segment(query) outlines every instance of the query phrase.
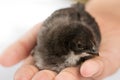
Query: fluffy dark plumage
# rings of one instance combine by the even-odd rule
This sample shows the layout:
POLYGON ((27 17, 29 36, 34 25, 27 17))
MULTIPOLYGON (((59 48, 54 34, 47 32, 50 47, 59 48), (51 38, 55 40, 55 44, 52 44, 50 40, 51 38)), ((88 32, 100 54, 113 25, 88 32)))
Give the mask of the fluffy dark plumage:
POLYGON ((37 40, 37 44, 34 49, 32 54, 35 61, 35 65, 40 69, 47 69, 59 72, 60 71, 66 67, 73 66, 77 66, 79 65, 86 60, 95 56, 98 55, 99 47, 101 39, 100 31, 98 26, 95 20, 89 13, 85 11, 85 7, 83 4, 77 3, 71 7, 58 10, 53 13, 49 18, 44 21, 43 26, 40 30, 38 36, 37 40))

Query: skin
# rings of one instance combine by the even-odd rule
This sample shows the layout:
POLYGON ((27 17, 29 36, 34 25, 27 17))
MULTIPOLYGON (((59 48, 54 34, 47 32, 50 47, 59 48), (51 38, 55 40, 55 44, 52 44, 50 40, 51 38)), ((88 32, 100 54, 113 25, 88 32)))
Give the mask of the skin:
POLYGON ((24 59, 24 63, 17 71, 14 78, 16 79, 14 80, 88 80, 100 80, 104 78, 109 76, 115 72, 120 68, 120 62, 119 64, 120 58, 120 35, 120 22, 119 24, 120 18, 120 9, 119 11, 120 4, 119 6, 120 2, 119 0, 109 0, 109 2, 106 0, 91 0, 87 5, 86 10, 90 13, 95 17, 97 21, 100 26, 100 28, 102 36, 102 41, 100 47, 100 56, 92 59, 88 60, 84 63, 83 64, 80 69, 76 67, 67 68, 62 71, 58 74, 55 73, 55 72, 47 70, 38 71, 38 69, 34 66, 32 65, 33 63, 32 57, 29 55, 31 50, 34 46, 35 44, 38 31, 41 26, 41 24, 38 24, 21 38, 6 49, 0 57, 0 64, 4 66, 11 66, 19 62, 24 59))

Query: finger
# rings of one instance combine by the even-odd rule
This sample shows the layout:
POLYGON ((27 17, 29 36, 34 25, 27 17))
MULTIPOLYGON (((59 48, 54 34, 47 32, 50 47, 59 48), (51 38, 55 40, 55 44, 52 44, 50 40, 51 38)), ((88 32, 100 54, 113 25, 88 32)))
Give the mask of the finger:
POLYGON ((26 59, 25 62, 18 70, 15 74, 14 80, 31 80, 34 75, 38 72, 38 70, 35 66, 31 65, 33 64, 33 62, 31 55, 28 59, 27 57, 27 61, 26 59))
POLYGON ((95 80, 92 78, 88 78, 82 77, 79 71, 79 67, 70 67, 68 68, 67 68, 62 71, 56 76, 55 80, 95 80))
POLYGON ((56 75, 56 73, 52 71, 47 70, 43 70, 37 73, 36 74, 32 79, 33 80, 54 80, 54 79, 56 75))
POLYGON ((96 58, 89 60, 82 64, 82 65, 80 69, 81 75, 84 77, 92 77, 96 80, 96 79, 101 80, 102 78, 106 78, 105 77, 110 75, 116 71, 119 67, 118 67, 108 59, 100 57, 96 57, 96 58))
POLYGON ((81 80, 79 79, 80 77, 79 68, 73 67, 69 67, 71 68, 67 68, 62 71, 56 76, 55 80, 81 80))
POLYGON ((3 53, 4 54, 0 56, 0 64, 2 64, 4 66, 9 66, 13 65, 17 63, 28 56, 31 50, 34 46, 36 43, 36 37, 39 29, 41 25, 39 24, 36 25, 36 26, 29 31, 27 31, 29 32, 25 34, 27 35, 25 35, 21 38, 6 49, 3 53))

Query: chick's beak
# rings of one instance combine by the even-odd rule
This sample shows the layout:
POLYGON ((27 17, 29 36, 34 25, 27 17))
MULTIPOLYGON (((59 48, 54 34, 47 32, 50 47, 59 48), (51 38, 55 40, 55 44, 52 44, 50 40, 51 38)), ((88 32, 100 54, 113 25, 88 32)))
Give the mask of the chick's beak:
POLYGON ((98 50, 91 50, 86 52, 88 53, 95 56, 99 56, 99 54, 98 50))

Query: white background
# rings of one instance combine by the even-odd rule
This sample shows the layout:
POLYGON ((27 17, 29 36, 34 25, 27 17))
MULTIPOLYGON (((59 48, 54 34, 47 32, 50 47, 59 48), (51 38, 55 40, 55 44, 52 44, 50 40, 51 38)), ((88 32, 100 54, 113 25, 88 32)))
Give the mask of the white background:
MULTIPOLYGON (((5 48, 16 40, 32 27, 36 24, 43 21, 55 10, 61 8, 69 6, 72 2, 73 1, 67 0, 0 0, 0 54, 2 54, 2 52, 5 48)), ((21 64, 18 64, 14 66, 9 68, 5 68, 1 66, 0 67, 0 80, 13 80, 13 77, 15 72, 20 65, 21 64)), ((105 80, 120 80, 120 71, 117 72, 117 73, 105 80)))

